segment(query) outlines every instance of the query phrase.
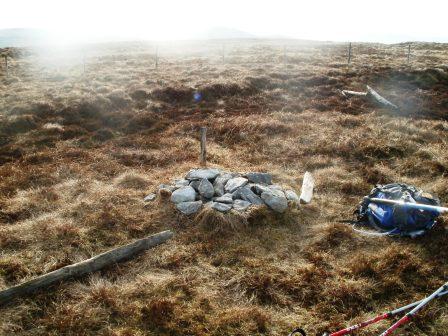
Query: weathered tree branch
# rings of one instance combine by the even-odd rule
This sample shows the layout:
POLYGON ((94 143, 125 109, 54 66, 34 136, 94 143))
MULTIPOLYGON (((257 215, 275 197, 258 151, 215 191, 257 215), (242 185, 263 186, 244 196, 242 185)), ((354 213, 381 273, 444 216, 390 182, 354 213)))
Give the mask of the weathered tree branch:
POLYGON ((16 297, 24 295, 67 279, 80 276, 97 271, 109 265, 126 260, 143 251, 163 243, 173 236, 172 231, 165 231, 140 239, 132 243, 113 249, 81 262, 66 266, 51 272, 37 277, 29 281, 7 289, 0 292, 0 305, 7 303, 16 297))
POLYGON ((397 106, 378 94, 377 92, 367 85, 367 97, 371 98, 378 104, 384 107, 394 109, 398 109, 398 107, 397 106))
POLYGON ((346 90, 341 90, 341 94, 345 97, 347 98, 354 97, 362 97, 370 99, 380 106, 385 107, 391 109, 397 110, 398 108, 397 106, 386 99, 380 95, 374 90, 369 86, 367 84, 367 92, 361 92, 346 90))
POLYGON ((354 96, 360 97, 364 97, 367 96, 367 92, 361 92, 346 90, 342 90, 341 92, 344 97, 348 98, 354 96))

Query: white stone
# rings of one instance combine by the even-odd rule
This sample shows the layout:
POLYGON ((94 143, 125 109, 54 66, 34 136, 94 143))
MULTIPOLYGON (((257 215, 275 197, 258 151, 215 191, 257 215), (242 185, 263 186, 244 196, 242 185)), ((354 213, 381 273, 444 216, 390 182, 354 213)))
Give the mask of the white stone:
POLYGON ((300 199, 302 201, 305 203, 310 203, 312 199, 313 195, 315 180, 311 173, 309 172, 305 172, 302 184, 300 199))

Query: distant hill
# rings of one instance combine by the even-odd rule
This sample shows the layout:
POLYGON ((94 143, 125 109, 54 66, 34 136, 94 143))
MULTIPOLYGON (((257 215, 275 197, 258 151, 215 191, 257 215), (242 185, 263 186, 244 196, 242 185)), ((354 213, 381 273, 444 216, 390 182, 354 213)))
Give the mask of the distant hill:
MULTIPOLYGON (((11 47, 22 47, 39 45, 48 42, 49 33, 43 30, 23 28, 18 28, 14 29, 0 29, 0 48, 11 47)), ((203 39, 250 39, 257 38, 257 36, 240 30, 226 27, 215 27, 198 34, 192 38, 203 39)), ((105 40, 113 41, 116 39, 112 36, 105 40)), ((122 38, 118 39, 115 40, 122 40, 122 38)))
POLYGON ((45 39, 46 34, 43 30, 34 29, 18 28, 16 29, 0 29, 0 48, 9 47, 21 47, 34 45, 42 43, 45 39))
POLYGON ((257 36, 244 31, 227 27, 214 27, 200 34, 199 37, 201 39, 250 39, 257 38, 257 36))

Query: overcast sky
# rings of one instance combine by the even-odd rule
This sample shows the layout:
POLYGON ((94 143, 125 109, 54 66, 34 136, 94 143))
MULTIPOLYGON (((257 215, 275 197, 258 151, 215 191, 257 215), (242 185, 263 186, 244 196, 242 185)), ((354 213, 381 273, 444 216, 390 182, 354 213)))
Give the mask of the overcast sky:
POLYGON ((306 1, 294 0, 200 0, 194 1, 176 0, 10 0, 2 2, 0 10, 0 29, 9 28, 38 28, 51 31, 59 36, 64 36, 64 41, 115 36, 121 38, 146 39, 176 39, 193 38, 213 27, 219 26, 232 28, 263 36, 282 36, 296 38, 324 40, 397 42, 411 40, 448 42, 448 0, 427 0, 423 1, 405 0, 377 0, 373 1, 351 0, 310 0, 306 1))

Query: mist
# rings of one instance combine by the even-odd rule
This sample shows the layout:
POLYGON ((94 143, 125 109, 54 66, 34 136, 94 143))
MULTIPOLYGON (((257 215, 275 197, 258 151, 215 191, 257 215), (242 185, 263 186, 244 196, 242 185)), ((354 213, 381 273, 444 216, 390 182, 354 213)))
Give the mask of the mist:
MULTIPOLYGON (((448 42, 448 34, 444 16, 448 9, 447 2, 431 0, 421 4, 404 1, 376 1, 374 5, 361 5, 359 1, 349 0, 336 2, 323 0, 308 2, 286 0, 272 1, 238 1, 232 0, 221 3, 201 0, 190 2, 176 0, 160 1, 119 0, 90 2, 85 0, 60 2, 47 0, 37 2, 28 0, 18 0, 3 4, 0 14, 0 29, 26 28, 33 32, 39 32, 37 39, 32 38, 27 42, 33 44, 70 44, 115 41, 146 40, 177 40, 242 37, 268 38, 273 37, 327 41, 355 41, 393 43, 407 41, 448 42)), ((0 43, 5 44, 6 37, 0 33, 0 43)))

